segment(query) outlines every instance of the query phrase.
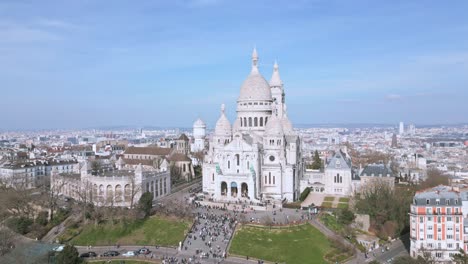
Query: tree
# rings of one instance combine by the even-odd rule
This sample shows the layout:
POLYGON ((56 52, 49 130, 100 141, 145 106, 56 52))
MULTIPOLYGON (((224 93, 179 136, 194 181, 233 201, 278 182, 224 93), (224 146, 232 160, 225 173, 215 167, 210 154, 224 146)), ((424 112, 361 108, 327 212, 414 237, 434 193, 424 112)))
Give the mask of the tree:
POLYGON ((66 182, 64 179, 57 175, 58 171, 52 171, 52 175, 49 177, 44 177, 44 185, 45 187, 49 186, 47 193, 47 197, 45 202, 45 206, 49 208, 50 212, 50 218, 51 222, 54 219, 56 210, 57 210, 58 205, 58 201, 63 188, 65 186, 66 182))
POLYGON ((312 166, 311 164, 312 169, 317 170, 322 168, 322 161, 319 156, 319 154, 317 150, 315 150, 313 160, 312 166))
POLYGON ((358 213, 368 214, 371 219, 371 227, 381 239, 386 239, 394 236, 408 228, 409 224, 409 220, 408 215, 411 203, 414 196, 414 189, 410 187, 391 189, 384 181, 378 181, 373 184, 366 187, 361 193, 362 194, 356 196, 356 202, 355 207, 358 213))
POLYGON ((171 180, 174 182, 176 182, 180 181, 183 175, 182 174, 182 169, 175 164, 175 162, 171 162, 170 168, 171 180))
POLYGON ((449 184, 449 180, 447 176, 443 174, 440 170, 434 169, 431 169, 427 170, 427 176, 425 180, 421 182, 418 186, 418 190, 422 190, 440 185, 447 185, 449 184))
POLYGON ((204 159, 205 154, 204 153, 203 151, 199 151, 194 153, 193 152, 193 156, 196 160, 198 165, 199 164, 202 163, 204 159))
POLYGON ((459 253, 455 254, 452 258, 452 261, 456 263, 457 264, 468 264, 468 256, 464 250, 462 249, 460 249, 459 253))
MULTIPOLYGON (((132 175, 130 178, 130 209, 133 209, 135 201, 135 197, 142 191, 141 182, 139 183, 136 181, 135 176, 136 175, 132 175)), ((126 192, 125 195, 127 195, 126 192)))
POLYGON ((86 216, 90 214, 88 210, 90 208, 87 204, 92 204, 93 200, 93 195, 95 191, 93 186, 92 183, 86 180, 84 183, 82 182, 77 193, 79 201, 81 206, 83 221, 84 223, 86 220, 86 216))
POLYGON ((153 161, 153 167, 156 169, 160 169, 161 163, 162 165, 163 160, 162 158, 158 156, 159 157, 156 157, 153 161))
POLYGON ((77 264, 82 263, 82 261, 79 257, 79 253, 77 249, 74 246, 70 245, 66 245, 62 251, 57 254, 57 259, 56 257, 57 263, 66 264, 77 264))
POLYGON ((146 192, 144 193, 143 193, 139 200, 139 208, 144 214, 145 218, 149 216, 151 212, 152 206, 153 194, 150 192, 146 192))
POLYGON ((93 175, 97 175, 98 171, 101 169, 101 165, 99 161, 95 160, 91 162, 91 166, 92 172, 93 175))
POLYGON ((338 220, 341 224, 346 225, 347 225, 351 224, 354 220, 356 216, 355 215, 353 212, 346 208, 341 210, 340 210, 338 214, 338 220))
POLYGON ((0 256, 2 256, 8 253, 11 249, 13 245, 14 237, 13 233, 7 228, 5 228, 2 226, 0 226, 0 256))

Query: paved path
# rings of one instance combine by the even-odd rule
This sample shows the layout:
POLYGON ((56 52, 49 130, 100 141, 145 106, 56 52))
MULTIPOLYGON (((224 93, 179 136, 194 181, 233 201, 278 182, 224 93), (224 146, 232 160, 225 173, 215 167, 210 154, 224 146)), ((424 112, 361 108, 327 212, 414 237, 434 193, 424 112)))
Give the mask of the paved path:
POLYGON ((308 196, 306 198, 301 204, 302 207, 306 207, 311 205, 312 204, 313 204, 317 206, 321 206, 323 201, 326 196, 325 194, 321 193, 314 192, 310 192, 308 196))
POLYGON ((66 225, 71 221, 76 220, 79 216, 80 218, 80 214, 74 213, 72 212, 68 218, 67 218, 58 225, 53 227, 45 236, 41 238, 41 241, 49 243, 53 243, 56 242, 56 238, 62 234, 66 229, 66 225))

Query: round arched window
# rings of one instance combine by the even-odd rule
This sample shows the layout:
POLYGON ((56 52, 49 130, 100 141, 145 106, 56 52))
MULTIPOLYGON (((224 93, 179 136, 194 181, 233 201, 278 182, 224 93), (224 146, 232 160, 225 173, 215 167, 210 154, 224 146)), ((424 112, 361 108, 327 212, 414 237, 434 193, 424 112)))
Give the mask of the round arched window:
POLYGON ((276 160, 275 159, 275 157, 273 156, 269 156, 269 160, 272 161, 276 160))

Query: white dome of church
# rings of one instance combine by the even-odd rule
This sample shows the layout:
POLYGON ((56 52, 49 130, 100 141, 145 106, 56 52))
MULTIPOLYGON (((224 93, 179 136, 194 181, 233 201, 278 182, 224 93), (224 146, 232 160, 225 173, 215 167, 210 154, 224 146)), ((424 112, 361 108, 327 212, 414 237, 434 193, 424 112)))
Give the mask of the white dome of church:
POLYGON ((196 128, 206 128, 206 123, 205 125, 204 121, 199 118, 194 122, 193 127, 196 128))
POLYGON ((241 87, 240 95, 238 101, 265 101, 272 100, 270 87, 268 83, 265 79, 261 74, 257 72, 258 73, 251 73, 244 82, 241 87))
POLYGON ((231 125, 225 114, 225 108, 224 103, 221 107, 221 115, 216 124, 215 131, 215 135, 222 136, 229 136, 232 134, 232 130, 231 125))
POLYGON ((241 87, 236 107, 237 116, 231 124, 226 117, 223 104, 219 119, 216 124, 215 132, 209 143, 203 163, 203 189, 215 202, 236 201, 270 202, 279 203, 297 200, 300 194, 300 181, 302 174, 301 138, 293 131, 292 125, 286 115, 285 95, 282 82, 280 78, 278 64, 275 63, 270 84, 259 72, 257 51, 254 49, 252 56, 252 70, 241 87))
POLYGON ((257 64, 258 58, 255 48, 252 57, 252 68, 251 72, 247 78, 243 83, 241 87, 240 94, 238 100, 241 101, 271 101, 272 99, 270 86, 264 77, 259 73, 257 64))

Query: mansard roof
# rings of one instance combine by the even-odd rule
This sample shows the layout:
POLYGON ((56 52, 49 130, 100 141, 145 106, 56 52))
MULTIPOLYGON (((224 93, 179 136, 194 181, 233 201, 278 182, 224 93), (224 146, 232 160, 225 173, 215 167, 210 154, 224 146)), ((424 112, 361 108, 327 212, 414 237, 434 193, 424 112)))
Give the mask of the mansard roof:
POLYGON ((393 175, 392 171, 389 167, 384 164, 380 163, 381 164, 370 164, 365 167, 361 173, 360 177, 361 176, 365 176, 384 177, 393 177, 393 175))
POLYGON ((132 147, 127 148, 124 153, 125 154, 131 154, 144 155, 148 155, 165 156, 170 154, 170 153, 174 150, 170 148, 150 147, 136 147, 132 146, 132 147))
POLYGON ((449 186, 441 185, 434 187, 417 192, 414 197, 414 201, 415 205, 439 205, 437 206, 448 205, 452 206, 455 205, 461 205, 462 196, 461 193, 455 190, 449 186))

